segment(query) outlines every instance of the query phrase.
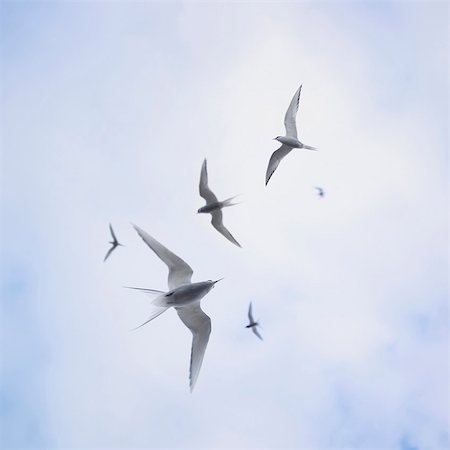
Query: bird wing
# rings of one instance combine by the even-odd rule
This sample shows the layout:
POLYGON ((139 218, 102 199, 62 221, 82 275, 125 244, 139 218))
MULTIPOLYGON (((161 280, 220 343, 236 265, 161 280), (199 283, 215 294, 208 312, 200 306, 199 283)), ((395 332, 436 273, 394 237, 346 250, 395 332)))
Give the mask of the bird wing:
POLYGON ((200 180, 199 185, 199 190, 200 196, 204 198, 207 204, 214 203, 218 202, 218 200, 214 193, 212 192, 208 186, 207 162, 205 158, 202 165, 200 180))
POLYGON ((252 313, 252 303, 250 302, 248 313, 248 317, 250 324, 254 323, 254 321, 252 313))
POLYGON ((194 388, 196 382, 201 368, 203 359, 208 342, 211 330, 211 319, 202 310, 199 303, 198 303, 182 307, 176 307, 177 313, 184 324, 189 328, 193 335, 190 363, 190 385, 191 393, 194 388))
POLYGON ((111 245, 113 246, 109 249, 104 258, 104 262, 105 262, 112 252, 116 247, 116 245, 111 245))
POLYGON ((266 173, 266 185, 267 185, 270 179, 277 168, 281 161, 292 149, 293 148, 288 146, 284 144, 282 146, 273 153, 270 159, 266 173))
POLYGON ((259 333, 255 325, 253 328, 252 326, 252 330, 255 335, 261 340, 263 340, 263 339, 259 333))
POLYGON ((187 263, 164 246, 146 232, 137 226, 133 224, 133 226, 139 235, 144 241, 156 254, 168 267, 169 271, 168 278, 168 286, 170 290, 174 289, 182 285, 191 283, 191 279, 193 272, 192 268, 187 263))
POLYGON ((111 232, 112 237, 114 242, 118 242, 116 236, 114 232, 111 224, 109 224, 110 234, 111 232))
POLYGON ((302 84, 298 89, 294 95, 286 112, 284 122, 286 130, 286 136, 289 136, 297 138, 296 117, 298 111, 299 105, 300 96, 302 87, 302 84))
POLYGON ((231 242, 239 247, 242 247, 223 224, 223 216, 222 212, 219 208, 218 210, 214 210, 211 214, 212 218, 211 223, 216 230, 218 231, 231 242))

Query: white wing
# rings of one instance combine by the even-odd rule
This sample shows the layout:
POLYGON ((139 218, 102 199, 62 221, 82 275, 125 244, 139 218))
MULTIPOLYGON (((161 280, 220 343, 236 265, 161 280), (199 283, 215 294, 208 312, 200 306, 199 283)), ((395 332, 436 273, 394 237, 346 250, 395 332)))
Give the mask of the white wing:
POLYGON ((286 136, 289 136, 297 138, 296 117, 298 111, 299 105, 300 96, 302 87, 302 84, 298 89, 294 95, 286 112, 284 121, 286 130, 286 136))
POLYGON ((144 241, 169 268, 168 281, 168 286, 170 290, 174 289, 182 285, 191 283, 191 279, 193 272, 192 268, 183 260, 165 247, 143 230, 137 226, 133 224, 133 226, 139 235, 144 241))
POLYGON ((252 314, 252 303, 250 302, 248 314, 248 316, 250 324, 254 323, 254 320, 252 314))
POLYGON ((204 198, 207 204, 214 203, 216 203, 218 200, 214 193, 209 189, 208 184, 207 164, 207 160, 205 158, 204 161, 202 165, 201 173, 199 185, 199 190, 200 196, 204 198))
POLYGON ((202 310, 199 304, 195 304, 183 307, 175 307, 180 318, 187 327, 189 328, 193 335, 190 364, 190 387, 191 393, 194 388, 201 368, 203 359, 208 342, 211 330, 211 319, 202 310))
POLYGON ((282 146, 273 153, 270 159, 266 173, 266 185, 267 185, 270 179, 277 168, 281 161, 292 149, 293 148, 288 146, 284 144, 282 146))
POLYGON ((112 252, 117 246, 113 245, 112 246, 107 252, 104 258, 104 262, 105 262, 112 252))
POLYGON ((109 226, 110 232, 114 242, 118 242, 116 236, 114 232, 111 224, 109 224, 109 226))
POLYGON ((211 223, 216 230, 218 231, 231 242, 239 247, 242 247, 223 224, 223 216, 222 212, 219 208, 218 210, 214 210, 211 214, 212 218, 211 223))
POLYGON ((259 333, 255 325, 253 328, 252 326, 252 330, 255 335, 261 340, 263 340, 263 339, 259 333))

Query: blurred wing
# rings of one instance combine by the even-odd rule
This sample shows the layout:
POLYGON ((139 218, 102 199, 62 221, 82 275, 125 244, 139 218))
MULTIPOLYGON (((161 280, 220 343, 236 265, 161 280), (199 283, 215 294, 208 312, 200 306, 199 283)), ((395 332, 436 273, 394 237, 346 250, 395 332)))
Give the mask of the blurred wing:
POLYGON ((112 251, 117 247, 113 245, 108 251, 104 258, 104 263, 108 257, 109 257, 112 252, 112 251))
POLYGON ((208 342, 211 330, 211 320, 202 310, 199 304, 194 304, 188 306, 176 308, 178 314, 183 323, 189 328, 193 335, 190 364, 190 387, 191 393, 194 388, 201 368, 203 359, 208 342))
POLYGON ((248 314, 248 316, 250 324, 254 323, 254 320, 252 314, 252 303, 250 302, 248 314))
POLYGON ((223 224, 223 218, 222 211, 220 210, 216 210, 211 213, 212 216, 211 223, 216 230, 218 231, 231 242, 239 247, 242 247, 223 224))
POLYGON ((112 227, 110 223, 109 226, 110 232, 112 236, 114 242, 117 242, 117 239, 114 232, 112 227))
POLYGON ((286 136, 289 136, 297 138, 296 117, 298 111, 300 96, 302 87, 301 85, 294 95, 289 106, 285 115, 284 121, 286 130, 286 136))
POLYGON ((263 339, 259 333, 255 325, 253 328, 252 326, 252 330, 255 335, 261 340, 263 340, 263 339))
POLYGON ((168 278, 168 286, 170 290, 174 289, 182 285, 191 283, 191 279, 193 272, 192 268, 183 260, 161 244, 146 232, 137 226, 133 224, 133 226, 139 235, 144 241, 156 254, 168 267, 169 271, 168 278))
POLYGON ((217 197, 214 194, 209 188, 208 185, 207 162, 207 160, 205 159, 202 166, 199 186, 199 190, 200 196, 204 198, 207 204, 214 203, 218 201, 217 197))
POLYGON ((273 153, 270 159, 266 173, 266 185, 267 185, 270 179, 277 168, 281 161, 292 149, 293 148, 288 146, 284 144, 282 146, 273 153))

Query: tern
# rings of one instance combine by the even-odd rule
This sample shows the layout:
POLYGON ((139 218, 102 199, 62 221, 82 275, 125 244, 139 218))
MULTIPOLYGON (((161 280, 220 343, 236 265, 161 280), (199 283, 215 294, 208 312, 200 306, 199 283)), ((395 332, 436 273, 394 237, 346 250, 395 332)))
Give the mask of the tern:
POLYGON ((316 186, 315 188, 318 192, 318 196, 322 198, 325 196, 325 190, 324 192, 323 188, 319 187, 316 186))
POLYGON ((204 198, 206 202, 206 205, 197 210, 198 213, 210 213, 212 217, 211 219, 211 223, 215 229, 231 242, 241 248, 241 246, 224 225, 223 222, 222 208, 235 205, 238 203, 232 203, 232 201, 236 196, 227 199, 223 201, 219 201, 215 195, 208 186, 207 161, 205 158, 202 165, 199 186, 199 190, 200 196, 204 198))
POLYGON ((257 326, 260 326, 258 322, 254 320, 252 313, 252 303, 250 302, 248 313, 249 324, 245 327, 247 328, 251 328, 254 334, 261 340, 263 340, 257 329, 257 326))
POLYGON ((168 285, 169 291, 165 292, 151 289, 137 288, 131 288, 140 290, 150 295, 156 295, 152 302, 154 309, 149 318, 137 328, 142 327, 171 307, 175 308, 181 320, 191 332, 193 336, 191 352, 189 379, 191 393, 194 388, 199 374, 211 331, 211 318, 202 311, 200 304, 201 299, 212 289, 219 280, 213 281, 211 280, 193 283, 190 281, 194 271, 185 261, 176 255, 139 227, 133 224, 133 226, 139 235, 150 248, 168 267, 168 285))
POLYGON ((108 251, 106 254, 104 258, 104 263, 106 260, 115 249, 119 246, 123 246, 123 244, 120 244, 117 239, 114 232, 112 227, 110 223, 109 226, 109 227, 111 235, 113 239, 113 240, 109 242, 112 246, 108 251))
POLYGON ((296 119, 297 112, 298 112, 300 96, 302 87, 302 84, 294 95, 285 115, 284 123, 286 130, 286 136, 278 136, 273 139, 280 142, 283 145, 273 153, 270 159, 266 174, 266 186, 277 168, 281 161, 292 149, 296 148, 310 150, 317 150, 317 148, 306 145, 299 141, 297 136, 296 119))

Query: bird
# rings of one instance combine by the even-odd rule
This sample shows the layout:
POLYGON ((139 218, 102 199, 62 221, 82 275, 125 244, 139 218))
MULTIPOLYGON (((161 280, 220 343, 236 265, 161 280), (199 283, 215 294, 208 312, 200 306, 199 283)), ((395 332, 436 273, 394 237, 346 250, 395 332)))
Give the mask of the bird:
POLYGON ((286 130, 286 136, 278 136, 273 139, 279 141, 282 145, 272 155, 270 159, 266 173, 266 186, 283 158, 294 148, 313 150, 317 150, 317 148, 306 145, 299 141, 297 136, 296 117, 298 110, 302 84, 295 93, 286 112, 284 122, 286 130))
POLYGON ((315 188, 318 192, 318 196, 322 198, 325 196, 325 190, 324 192, 323 188, 319 187, 316 186, 315 188))
POLYGON ((254 334, 261 340, 263 340, 257 329, 257 326, 260 326, 258 322, 254 320, 252 313, 252 303, 250 302, 248 313, 249 324, 245 327, 247 328, 251 328, 254 334))
POLYGON ((113 240, 109 242, 112 246, 108 251, 105 256, 104 258, 104 262, 105 262, 115 248, 119 246, 123 246, 123 244, 119 243, 116 237, 112 227, 110 223, 109 226, 109 227, 111 235, 113 239, 113 240))
POLYGON ((198 209, 197 213, 210 213, 212 217, 211 219, 211 223, 215 229, 236 246, 241 247, 239 243, 232 235, 223 223, 223 219, 222 208, 232 206, 239 203, 232 203, 232 200, 238 196, 234 196, 223 201, 219 201, 215 195, 208 186, 207 161, 205 157, 202 165, 199 186, 199 190, 200 196, 204 198, 206 202, 206 205, 198 209))
POLYGON ((154 310, 145 322, 137 327, 138 329, 148 323, 171 307, 175 308, 180 319, 191 332, 193 336, 190 361, 189 379, 190 391, 193 391, 200 371, 211 331, 211 319, 201 308, 200 301, 221 279, 214 281, 210 280, 192 283, 193 269, 182 259, 168 249, 142 229, 136 225, 132 224, 137 233, 150 248, 168 267, 168 292, 150 289, 132 287, 152 296, 157 296, 152 301, 154 310))

